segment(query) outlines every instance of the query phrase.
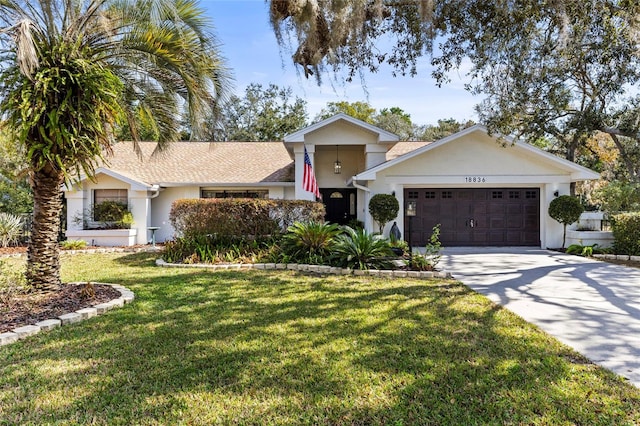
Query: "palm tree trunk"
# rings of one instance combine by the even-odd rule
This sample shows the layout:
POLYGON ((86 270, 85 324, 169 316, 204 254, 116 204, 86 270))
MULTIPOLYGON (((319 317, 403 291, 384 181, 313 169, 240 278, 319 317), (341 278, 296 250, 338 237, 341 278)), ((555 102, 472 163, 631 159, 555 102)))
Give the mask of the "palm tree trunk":
POLYGON ((32 176, 31 183, 34 201, 34 208, 31 235, 28 249, 27 270, 26 274, 28 282, 32 287, 33 291, 43 293, 59 290, 61 284, 60 273, 60 264, 58 238, 60 226, 60 214, 62 207, 61 192, 60 188, 64 178, 61 173, 46 166, 43 170, 37 171, 32 176))

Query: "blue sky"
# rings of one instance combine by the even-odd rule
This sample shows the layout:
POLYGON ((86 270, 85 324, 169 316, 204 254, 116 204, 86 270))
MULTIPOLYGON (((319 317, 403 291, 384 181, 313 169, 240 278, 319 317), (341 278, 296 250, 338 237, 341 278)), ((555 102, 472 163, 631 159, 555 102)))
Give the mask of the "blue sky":
POLYGON ((259 83, 266 87, 269 83, 291 87, 296 95, 306 100, 310 120, 329 102, 345 100, 350 102, 366 101, 378 109, 397 106, 409 113, 415 124, 435 124, 438 119, 454 118, 460 121, 469 119, 478 120, 473 106, 481 99, 472 96, 463 89, 464 76, 457 72, 451 76, 452 80, 446 87, 438 88, 430 76, 430 69, 427 58, 422 59, 417 77, 393 77, 389 70, 365 75, 366 92, 359 80, 349 83, 338 83, 330 76, 324 76, 322 86, 318 87, 315 78, 307 80, 293 64, 289 52, 281 51, 277 43, 269 22, 268 5, 264 0, 201 0, 201 5, 211 18, 222 46, 222 50, 234 75, 236 93, 241 95, 248 84, 259 83))

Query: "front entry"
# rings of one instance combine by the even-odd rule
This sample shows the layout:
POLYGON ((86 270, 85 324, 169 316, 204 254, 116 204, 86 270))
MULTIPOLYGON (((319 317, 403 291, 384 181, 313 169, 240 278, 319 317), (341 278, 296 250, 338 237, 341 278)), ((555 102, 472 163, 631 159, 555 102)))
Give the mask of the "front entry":
POLYGON ((352 220, 357 218, 357 202, 356 189, 346 188, 338 188, 328 189, 320 189, 323 201, 326 210, 325 219, 327 222, 336 223, 342 225, 348 224, 352 220))

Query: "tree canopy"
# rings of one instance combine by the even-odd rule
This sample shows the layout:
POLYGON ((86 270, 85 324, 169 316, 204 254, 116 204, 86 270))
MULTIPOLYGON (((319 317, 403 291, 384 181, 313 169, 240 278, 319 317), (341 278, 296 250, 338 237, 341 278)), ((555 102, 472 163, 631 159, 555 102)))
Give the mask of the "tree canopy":
POLYGON ((271 83, 266 89, 261 84, 253 83, 246 87, 243 97, 233 95, 222 107, 219 115, 209 122, 209 130, 205 136, 205 140, 258 141, 278 141, 283 139, 286 135, 294 132, 306 126, 307 120, 306 101, 298 97, 293 98, 292 88, 283 88, 271 83), (217 124, 215 118, 220 118, 217 124))
POLYGON ((367 102, 361 101, 352 102, 344 101, 338 101, 334 102, 328 102, 326 107, 322 109, 314 121, 320 121, 331 117, 339 113, 343 113, 360 120, 372 124, 374 123, 374 117, 376 113, 376 109, 367 102))
POLYGON ((390 2, 382 0, 347 0, 340 2, 328 0, 271 0, 270 16, 275 32, 282 45, 297 44, 292 61, 302 67, 306 75, 315 75, 320 83, 321 72, 346 70, 346 79, 367 71, 377 71, 383 62, 393 67, 396 73, 415 75, 420 57, 427 57, 433 68, 432 75, 436 84, 447 84, 449 73, 467 60, 470 65, 467 90, 487 97, 477 108, 482 122, 492 131, 519 136, 531 142, 550 139, 566 159, 575 160, 577 150, 587 149, 588 141, 599 132, 606 134, 619 152, 628 178, 640 180, 638 156, 640 149, 640 98, 638 94, 640 26, 640 3, 628 0, 561 0, 534 2, 521 0, 488 2, 480 0, 456 1, 433 0, 412 2, 390 2))
POLYGON ((451 117, 447 119, 438 119, 436 125, 425 125, 416 129, 416 135, 419 140, 430 141, 435 141, 456 133, 469 127, 473 126, 476 123, 470 120, 463 122, 459 122, 451 117))

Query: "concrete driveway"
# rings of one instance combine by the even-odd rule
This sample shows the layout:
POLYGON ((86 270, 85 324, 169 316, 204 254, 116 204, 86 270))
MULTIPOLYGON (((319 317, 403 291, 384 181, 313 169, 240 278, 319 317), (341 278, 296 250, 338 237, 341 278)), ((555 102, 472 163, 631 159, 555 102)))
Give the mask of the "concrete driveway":
POLYGON ((627 378, 636 386, 640 386, 640 269, 624 267, 595 260, 532 248, 483 248, 444 248, 439 268, 451 272, 453 276, 473 289, 524 318, 575 349, 594 362, 627 378))

